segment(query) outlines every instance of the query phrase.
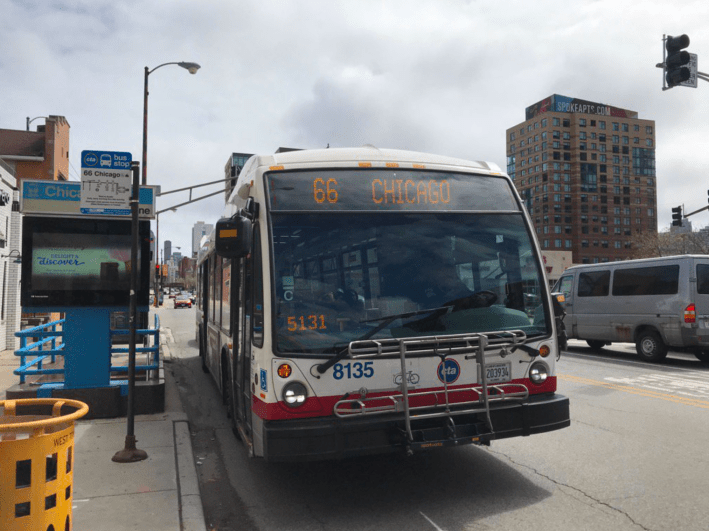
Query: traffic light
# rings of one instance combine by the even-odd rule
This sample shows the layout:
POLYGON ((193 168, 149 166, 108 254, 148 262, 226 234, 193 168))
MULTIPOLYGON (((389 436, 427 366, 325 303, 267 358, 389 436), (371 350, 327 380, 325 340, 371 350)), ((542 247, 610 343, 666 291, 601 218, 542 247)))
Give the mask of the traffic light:
POLYGON ((675 226, 682 226, 682 208, 683 207, 680 206, 672 208, 672 225, 675 226))
POLYGON ((690 61, 690 54, 686 51, 682 51, 689 46, 690 40, 686 34, 674 37, 670 36, 667 37, 665 46, 668 54, 665 63, 665 77, 668 87, 671 88, 689 80, 691 73, 687 65, 690 61))

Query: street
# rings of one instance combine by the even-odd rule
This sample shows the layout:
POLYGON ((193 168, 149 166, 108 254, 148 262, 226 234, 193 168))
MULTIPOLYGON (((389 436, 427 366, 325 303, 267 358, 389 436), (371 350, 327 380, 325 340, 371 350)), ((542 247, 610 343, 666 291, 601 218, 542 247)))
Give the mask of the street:
MULTIPOLYGON (((709 438, 705 412, 709 407, 709 368, 688 354, 671 352, 664 364, 641 363, 632 344, 619 344, 593 352, 584 342, 572 340, 559 365, 559 392, 571 398, 571 428, 540 435, 492 442, 491 448, 469 446, 414 455, 369 457, 336 462, 276 464, 250 458, 240 441, 234 436, 214 382, 202 371, 194 335, 195 309, 174 309, 170 299, 157 312, 161 322, 166 368, 175 379, 189 423, 207 528, 224 531, 325 529, 336 530, 401 529, 482 531, 491 529, 544 530, 595 529, 668 531, 705 529, 709 512, 704 499, 707 486, 705 441, 709 438)), ((10 352, 1 361, 3 390, 13 382, 10 352)))
POLYGON ((373 457, 347 461, 301 464, 272 464, 248 458, 246 450, 233 435, 214 382, 201 371, 194 335, 194 310, 173 310, 166 305, 160 312, 162 326, 172 332, 167 335, 172 359, 165 362, 176 378, 190 420, 208 528, 256 530, 297 529, 430 529, 434 530, 545 529, 694 530, 704 528, 709 513, 703 497, 707 486, 705 441, 709 438, 705 412, 709 407, 709 369, 689 354, 672 353, 662 365, 648 364, 638 360, 632 344, 613 345, 596 354, 581 341, 572 341, 559 366, 559 391, 571 398, 572 427, 537 436, 494 442, 490 448, 466 447, 406 457, 393 456, 373 457))

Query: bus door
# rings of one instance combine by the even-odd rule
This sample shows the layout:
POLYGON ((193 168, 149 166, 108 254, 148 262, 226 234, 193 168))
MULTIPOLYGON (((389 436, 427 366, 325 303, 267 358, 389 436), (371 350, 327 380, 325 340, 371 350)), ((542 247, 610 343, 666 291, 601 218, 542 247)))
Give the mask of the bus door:
POLYGON ((244 423, 244 427, 250 434, 251 420, 250 414, 251 404, 250 376, 251 372, 251 357, 250 340, 246 331, 250 329, 248 324, 249 318, 247 314, 249 291, 250 266, 251 258, 233 260, 233 266, 235 270, 231 273, 236 280, 234 297, 235 305, 235 310, 233 334, 235 349, 235 363, 234 386, 236 401, 236 410, 237 418, 244 423))
POLYGON ((202 343, 199 345, 200 353, 203 357, 203 364, 206 364, 207 348, 207 340, 209 297, 209 260, 205 260, 200 267, 200 276, 201 284, 198 296, 199 296, 199 307, 202 313, 201 315, 202 319, 200 342, 202 343))
POLYGON ((240 353, 237 365, 238 405, 238 410, 249 432, 251 432, 251 425, 252 389, 251 374, 252 344, 258 347, 263 347, 264 322, 263 299, 263 280, 260 239, 258 225, 254 223, 253 230, 253 242, 252 251, 243 262, 243 270, 241 286, 240 309, 243 318, 240 319, 239 336, 240 353))

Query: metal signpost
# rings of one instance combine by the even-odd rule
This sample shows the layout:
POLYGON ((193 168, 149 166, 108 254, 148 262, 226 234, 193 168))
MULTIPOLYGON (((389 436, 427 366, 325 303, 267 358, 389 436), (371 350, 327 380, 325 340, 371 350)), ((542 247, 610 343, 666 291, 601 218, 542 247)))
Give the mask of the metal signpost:
MULTIPOLYGON (((115 462, 126 463, 139 461, 147 459, 147 452, 136 448, 136 439, 134 429, 134 410, 135 376, 136 340, 137 300, 138 280, 137 267, 132 267, 131 272, 130 317, 130 332, 128 378, 127 419, 127 431, 124 448, 116 453, 111 460, 115 462)), ((131 261, 136 265, 138 256, 138 241, 139 237, 138 230, 139 215, 138 211, 139 199, 139 163, 133 164, 132 195, 130 202, 132 218, 132 234, 131 261)))

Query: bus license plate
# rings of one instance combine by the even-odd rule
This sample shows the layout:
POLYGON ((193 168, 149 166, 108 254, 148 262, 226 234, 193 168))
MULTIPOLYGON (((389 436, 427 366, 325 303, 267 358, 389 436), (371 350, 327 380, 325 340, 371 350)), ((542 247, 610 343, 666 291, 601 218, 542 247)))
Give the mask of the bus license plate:
POLYGON ((511 368, 510 363, 500 363, 498 364, 491 364, 485 366, 487 383, 498 383, 507 382, 511 380, 511 368))

